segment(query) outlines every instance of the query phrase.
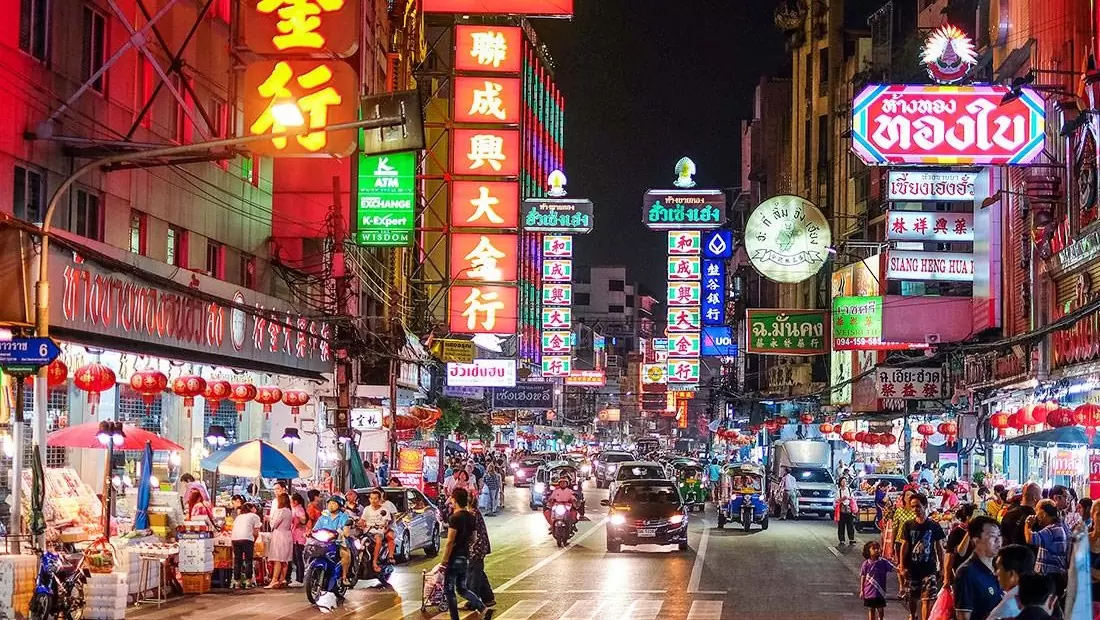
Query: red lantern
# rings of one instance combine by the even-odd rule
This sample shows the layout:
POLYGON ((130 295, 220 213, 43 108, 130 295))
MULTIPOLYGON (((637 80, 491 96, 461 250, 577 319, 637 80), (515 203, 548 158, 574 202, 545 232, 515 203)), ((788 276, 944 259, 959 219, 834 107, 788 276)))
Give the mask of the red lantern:
POLYGON ((1020 417, 1019 412, 1010 414, 1008 422, 1009 427, 1018 430, 1023 430, 1024 426, 1020 417))
POLYGON ((236 408, 240 419, 243 419, 243 413, 248 402, 255 400, 258 393, 257 387, 249 383, 235 383, 231 385, 230 400, 236 403, 236 408))
POLYGON ((1090 442, 1095 434, 1097 426, 1100 426, 1100 406, 1092 403, 1086 403, 1075 408, 1074 413, 1075 420, 1080 419, 1078 423, 1083 425, 1090 442))
POLYGON ((789 418, 785 416, 779 416, 775 418, 776 423, 781 427, 790 424, 789 418))
POLYGON ((869 432, 864 434, 863 443, 869 446, 873 446, 879 443, 879 438, 877 434, 869 432))
MULTIPOLYGON (((1005 431, 1009 426, 1009 414, 999 410, 990 417, 990 426, 995 429, 997 429, 1000 437, 1004 437, 1005 431)), ((1045 410, 1044 409, 1044 420, 1046 415, 1045 410)))
POLYGON ((923 436, 920 444, 922 449, 927 447, 927 437, 936 433, 934 428, 931 424, 923 423, 917 426, 917 432, 923 436))
POLYGON ((1069 426, 1075 424, 1075 416, 1073 411, 1067 408, 1059 408, 1047 414, 1047 424, 1054 428, 1059 428, 1069 426))
POLYGON ((814 416, 809 413, 803 413, 799 418, 802 424, 807 425, 814 423, 814 416))
POLYGON ((829 435, 834 432, 834 428, 833 424, 827 423, 822 423, 818 428, 820 432, 824 435, 829 435))
POLYGON ((854 439, 856 443, 865 443, 868 433, 862 431, 855 433, 854 439))
POLYGON ((752 432, 755 436, 755 434, 759 434, 763 428, 764 427, 760 424, 754 424, 749 426, 749 428, 752 432))
POLYGON ((164 373, 157 370, 148 369, 136 372, 131 375, 129 384, 133 390, 141 395, 146 407, 147 413, 154 403, 156 399, 168 386, 168 380, 164 373))
POLYGON ((263 410, 265 414, 265 419, 269 419, 273 404, 280 402, 282 398, 282 390, 275 386, 263 386, 257 389, 257 393, 255 397, 256 401, 263 405, 263 410))
POLYGON ((211 412, 216 411, 219 407, 220 401, 229 398, 232 391, 232 386, 228 381, 220 380, 208 381, 203 392, 204 399, 208 402, 207 410, 211 412))
POLYGON ((1033 426, 1037 423, 1034 417, 1034 410, 1037 405, 1028 404, 1020 408, 1016 413, 1020 424, 1024 427, 1033 426))
POLYGON ((171 384, 172 391, 178 396, 183 397, 183 403, 187 417, 190 418, 194 402, 194 398, 203 394, 206 388, 206 382, 201 376, 193 375, 187 375, 174 378, 171 384))
POLYGON ((947 438, 947 442, 950 446, 955 443, 958 430, 956 422, 947 421, 942 423, 938 427, 938 431, 947 438))
POLYGON ((47 383, 48 387, 57 387, 65 384, 68 378, 68 369, 64 362, 59 357, 47 366, 47 383))
POLYGON ((290 407, 294 422, 297 423, 297 418, 301 407, 307 404, 310 400, 310 396, 308 392, 300 389, 289 389, 282 392, 282 399, 284 404, 290 407))
POLYGON ((856 442, 856 433, 853 431, 846 431, 841 434, 841 437, 845 442, 852 443, 856 442))
POLYGON ((764 427, 769 433, 773 433, 777 431, 780 425, 776 419, 769 419, 764 422, 764 427))
POLYGON ((897 442, 897 437, 891 433, 886 433, 880 436, 880 443, 888 447, 895 445, 897 442))
POLYGON ((90 413, 94 417, 96 406, 98 405, 101 393, 114 387, 116 383, 115 373, 107 366, 97 363, 92 363, 79 368, 74 373, 74 384, 77 388, 89 393, 87 398, 90 406, 90 413))
POLYGON ((1047 420, 1049 413, 1057 409, 1059 405, 1053 401, 1047 401, 1047 402, 1037 405, 1033 411, 1033 417, 1035 420, 1036 424, 1047 424, 1047 420))

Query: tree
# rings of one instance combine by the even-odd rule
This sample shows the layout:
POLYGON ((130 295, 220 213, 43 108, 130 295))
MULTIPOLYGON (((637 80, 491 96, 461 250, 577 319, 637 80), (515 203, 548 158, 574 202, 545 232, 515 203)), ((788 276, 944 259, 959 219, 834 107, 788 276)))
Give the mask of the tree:
POLYGON ((437 437, 444 438, 454 433, 470 437, 475 437, 485 441, 491 440, 493 434, 491 425, 480 412, 468 409, 458 400, 444 397, 436 399, 436 406, 440 408, 441 416, 435 427, 434 432, 437 437))
POLYGON ((564 433, 561 438, 564 445, 568 447, 574 443, 576 438, 574 434, 570 433, 564 433))

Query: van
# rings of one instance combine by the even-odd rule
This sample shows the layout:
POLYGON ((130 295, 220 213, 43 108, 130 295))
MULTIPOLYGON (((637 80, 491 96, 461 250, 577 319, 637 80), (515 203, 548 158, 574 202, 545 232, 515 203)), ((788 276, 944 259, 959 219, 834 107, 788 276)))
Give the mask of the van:
POLYGON ((829 517, 833 515, 837 492, 837 486, 829 467, 831 447, 828 442, 807 440, 790 440, 776 442, 769 447, 768 471, 773 491, 771 499, 774 515, 783 516, 779 512, 783 505, 783 491, 782 484, 785 468, 790 470, 798 482, 798 492, 797 501, 800 515, 814 514, 829 517))

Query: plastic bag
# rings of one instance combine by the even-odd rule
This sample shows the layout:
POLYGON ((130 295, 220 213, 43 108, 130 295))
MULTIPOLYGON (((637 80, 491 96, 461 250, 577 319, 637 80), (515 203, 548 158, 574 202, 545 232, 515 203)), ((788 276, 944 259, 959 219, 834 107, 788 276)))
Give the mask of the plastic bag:
POLYGON ((929 616, 929 620, 952 620, 955 618, 954 607, 954 597, 952 591, 946 587, 940 590, 929 616))
POLYGON ((445 609, 447 605, 444 589, 445 583, 445 568, 441 563, 429 571, 425 571, 423 575, 423 598, 422 609, 427 610, 434 608, 439 609, 445 609))

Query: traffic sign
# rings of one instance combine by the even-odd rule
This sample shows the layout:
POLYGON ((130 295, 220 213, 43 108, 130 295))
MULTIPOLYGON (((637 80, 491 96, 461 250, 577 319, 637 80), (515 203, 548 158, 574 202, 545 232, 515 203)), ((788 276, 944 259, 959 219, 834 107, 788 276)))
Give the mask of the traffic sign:
POLYGON ((50 338, 14 338, 9 341, 0 341, 0 366, 16 366, 20 367, 41 366, 47 365, 59 356, 61 350, 50 338))

